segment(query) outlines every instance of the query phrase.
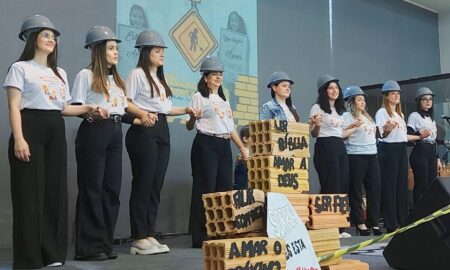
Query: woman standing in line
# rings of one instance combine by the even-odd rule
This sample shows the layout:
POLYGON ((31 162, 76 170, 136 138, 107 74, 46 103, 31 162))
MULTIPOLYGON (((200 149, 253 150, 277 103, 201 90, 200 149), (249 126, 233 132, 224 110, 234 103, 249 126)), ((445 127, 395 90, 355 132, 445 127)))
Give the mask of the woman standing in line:
POLYGON ((72 116, 97 111, 97 105, 73 106, 66 104, 70 100, 69 87, 65 71, 57 66, 58 40, 60 33, 49 19, 41 15, 35 15, 28 18, 23 22, 19 38, 26 42, 23 52, 17 61, 10 67, 3 86, 7 90, 10 122, 12 132, 9 142, 8 154, 11 174, 11 189, 13 209, 13 268, 40 268, 44 266, 60 266, 64 264, 67 251, 67 155, 64 116, 72 116))
MULTIPOLYGON (((343 126, 344 122, 343 115, 345 108, 342 91, 337 79, 330 75, 326 74, 318 78, 318 94, 317 103, 312 106, 310 113, 311 134, 313 138, 317 138, 314 148, 314 165, 319 177, 321 188, 320 193, 325 194, 348 194, 349 171, 347 154, 343 140, 343 137, 348 136, 349 131, 343 131, 343 126)), ((348 238, 352 236, 341 229, 341 238, 348 238)))
POLYGON ((224 94, 222 88, 223 74, 223 67, 218 57, 208 56, 203 61, 201 65, 200 70, 203 74, 198 83, 198 91, 193 96, 191 102, 191 106, 197 113, 186 122, 186 126, 188 130, 197 129, 197 134, 194 140, 191 151, 191 161, 193 180, 193 189, 191 205, 191 216, 192 242, 194 248, 200 248, 203 241, 207 239, 205 225, 206 221, 202 199, 202 195, 208 193, 232 190, 232 156, 230 144, 230 138, 234 142, 240 151, 244 160, 248 159, 249 154, 248 150, 241 141, 238 134, 235 130, 231 107, 224 94))
POLYGON ((417 107, 416 112, 411 113, 408 118, 407 130, 408 134, 419 136, 415 142, 414 150, 411 152, 409 161, 414 175, 414 203, 416 206, 420 198, 425 192, 427 188, 437 177, 437 173, 442 168, 440 160, 437 156, 436 141, 437 130, 436 123, 434 120, 434 109, 433 102, 434 94, 430 88, 424 87, 420 87, 416 92, 415 98, 417 107))
POLYGON ((292 103, 291 92, 291 88, 294 83, 285 72, 281 71, 275 71, 271 76, 267 85, 267 87, 271 89, 272 100, 268 101, 267 103, 263 104, 260 110, 260 120, 266 120, 271 119, 284 120, 296 122, 299 122, 299 116, 297 111, 295 107, 292 103))
POLYGON ((150 113, 157 113, 157 123, 151 128, 133 125, 129 129, 126 136, 126 146, 131 162, 133 179, 129 207, 130 214, 131 236, 133 241, 130 253, 143 255, 169 252, 169 246, 160 243, 154 238, 156 221, 160 199, 160 195, 170 157, 170 138, 167 115, 173 116, 187 114, 193 114, 193 110, 188 107, 174 107, 171 100, 172 92, 165 79, 163 66, 164 62, 164 51, 166 47, 163 40, 158 32, 151 30, 145 30, 138 35, 135 47, 139 49, 140 53, 137 67, 130 72, 126 81, 128 91, 127 95, 128 99, 137 105, 140 109, 150 113))
POLYGON ((345 89, 343 94, 344 99, 347 103, 347 112, 344 113, 344 129, 350 132, 346 138, 345 143, 349 161, 349 202, 351 210, 350 215, 350 220, 355 226, 358 234, 362 236, 366 236, 370 235, 370 231, 366 226, 372 228, 374 235, 382 235, 379 227, 379 223, 381 192, 381 181, 380 170, 377 156, 376 137, 376 127, 375 123, 366 110, 365 94, 359 86, 350 86, 345 89), (367 198, 367 218, 364 222, 362 204, 362 196, 363 184, 365 189, 367 198))
POLYGON ((376 112, 375 121, 380 134, 378 146, 378 154, 382 183, 382 206, 384 218, 384 225, 388 233, 395 231, 400 226, 405 225, 406 220, 408 213, 408 196, 407 177, 408 163, 406 149, 406 141, 413 139, 418 139, 421 137, 414 135, 407 135, 407 130, 402 111, 400 101, 401 88, 396 81, 390 80, 384 83, 382 87, 383 100, 382 107, 376 112))
POLYGON ((71 104, 99 104, 108 109, 108 119, 98 119, 88 115, 81 123, 77 134, 75 147, 76 152, 78 193, 76 209, 76 235, 75 260, 95 261, 117 258, 117 254, 113 251, 113 243, 114 231, 120 204, 119 198, 122 172, 122 127, 121 122, 130 123, 136 123, 150 125, 150 115, 127 102, 125 94, 125 83, 117 72, 118 54, 118 45, 120 41, 109 27, 103 26, 95 26, 87 32, 85 47, 91 49, 91 61, 89 67, 80 71, 74 80, 71 104), (125 110, 135 115, 139 115, 141 119, 137 119, 125 113, 125 110))

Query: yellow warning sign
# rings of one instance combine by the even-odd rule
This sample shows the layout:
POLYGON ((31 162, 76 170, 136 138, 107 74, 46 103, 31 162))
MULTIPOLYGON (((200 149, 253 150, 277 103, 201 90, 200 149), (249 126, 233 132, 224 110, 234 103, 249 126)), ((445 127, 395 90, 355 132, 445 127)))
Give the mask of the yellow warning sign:
POLYGON ((201 17, 195 9, 191 9, 170 31, 170 36, 190 67, 194 72, 198 69, 203 58, 213 52, 217 48, 218 44, 216 40, 201 17))

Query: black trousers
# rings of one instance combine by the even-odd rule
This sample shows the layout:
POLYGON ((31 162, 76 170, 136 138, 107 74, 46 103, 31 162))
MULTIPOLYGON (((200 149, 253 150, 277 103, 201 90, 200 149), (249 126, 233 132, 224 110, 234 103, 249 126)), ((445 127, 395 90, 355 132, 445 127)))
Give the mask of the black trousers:
POLYGON ((192 239, 193 245, 199 247, 203 241, 207 239, 207 235, 205 225, 206 221, 205 212, 202 200, 202 195, 207 193, 227 191, 232 190, 232 154, 230 144, 230 140, 201 134, 198 133, 194 139, 191 151, 191 163, 193 179, 193 183, 191 205, 191 218, 190 216, 192 239))
POLYGON ((10 167, 12 203, 13 207, 13 269, 41 268, 45 265, 56 262, 64 263, 67 251, 67 232, 68 228, 67 213, 67 155, 65 133, 65 124, 60 111, 29 110, 24 108, 21 113, 23 135, 30 148, 30 162, 23 162, 17 159, 14 154, 14 140, 11 134, 9 142, 8 155, 10 167))
POLYGON ((170 157, 170 135, 166 115, 162 114, 158 114, 158 120, 154 126, 148 128, 141 126, 134 125, 130 127, 126 135, 126 146, 131 163, 133 179, 129 205, 131 232, 132 239, 142 239, 150 236, 154 236, 156 220, 160 201, 160 194, 164 181, 170 157))
POLYGON ((369 227, 378 227, 379 225, 381 190, 381 180, 380 169, 377 156, 376 154, 370 155, 354 155, 348 154, 349 162, 350 181, 349 196, 349 202, 351 210, 350 215, 351 222, 356 225, 361 224, 365 224, 369 227), (362 191, 364 185, 367 199, 367 217, 365 222, 362 207, 362 191))
POLYGON ((382 205, 384 220, 384 227, 391 229, 395 229, 405 224, 408 213, 408 198, 407 175, 408 165, 406 149, 406 143, 378 143, 378 154, 380 169, 382 180, 382 205))
POLYGON ((321 187, 320 194, 334 194, 339 193, 344 194, 348 194, 349 173, 348 156, 342 138, 334 137, 322 137, 317 139, 314 148, 314 159, 313 159, 315 168, 318 174, 319 180, 321 187))
POLYGON ((436 144, 421 143, 417 143, 414 147, 410 155, 410 164, 413 171, 414 177, 414 204, 416 205, 430 184, 436 179, 437 175, 436 144))
POLYGON ((89 256, 97 254, 101 252, 110 253, 113 249, 113 244, 114 230, 118 214, 120 204, 119 197, 121 185, 122 167, 122 134, 121 123, 116 123, 110 119, 95 121, 91 123, 85 120, 81 123, 77 134, 75 147, 77 164, 77 172, 78 194, 76 206, 76 237, 75 252, 76 256, 89 256))

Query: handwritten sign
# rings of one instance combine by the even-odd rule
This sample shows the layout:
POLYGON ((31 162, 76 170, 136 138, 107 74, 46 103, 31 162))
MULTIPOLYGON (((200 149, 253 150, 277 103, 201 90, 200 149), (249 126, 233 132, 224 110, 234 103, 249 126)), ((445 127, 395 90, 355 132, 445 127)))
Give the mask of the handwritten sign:
POLYGON ((248 36, 246 35, 222 28, 220 36, 220 46, 218 55, 222 62, 225 70, 224 76, 224 80, 230 82, 234 83, 236 80, 238 74, 249 74, 249 45, 248 36))
POLYGON ((296 212, 284 194, 274 193, 269 192, 267 195, 267 233, 269 237, 283 238, 286 243, 286 262, 287 270, 296 270, 301 269, 316 270, 320 269, 310 238, 305 226, 298 216, 296 212))
POLYGON ((119 62, 118 69, 120 74, 125 78, 130 70, 136 67, 139 56, 139 50, 136 48, 134 48, 137 36, 145 29, 137 27, 122 24, 118 24, 118 35, 121 40, 120 47, 119 62))
POLYGON ((349 211, 349 200, 348 195, 342 194, 328 194, 326 195, 318 195, 312 196, 312 214, 347 214, 349 211))

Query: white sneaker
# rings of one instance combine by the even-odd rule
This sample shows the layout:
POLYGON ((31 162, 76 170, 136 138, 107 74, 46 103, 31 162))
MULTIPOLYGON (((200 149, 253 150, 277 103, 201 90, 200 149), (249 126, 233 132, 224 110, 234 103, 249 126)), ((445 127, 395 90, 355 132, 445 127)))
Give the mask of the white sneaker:
POLYGON ((157 246, 151 243, 146 239, 142 239, 140 240, 134 240, 130 249, 130 254, 135 255, 148 255, 161 253, 159 246, 157 246))
POLYGON ((168 246, 169 245, 159 243, 156 239, 152 237, 148 237, 147 240, 154 245, 158 246, 162 254, 163 253, 168 253, 170 250, 168 246))
POLYGON ((343 239, 351 238, 352 237, 351 234, 350 234, 346 232, 342 232, 341 234, 340 232, 340 238, 343 239))
POLYGON ((62 266, 62 263, 60 262, 56 262, 49 264, 44 267, 58 267, 62 266))

